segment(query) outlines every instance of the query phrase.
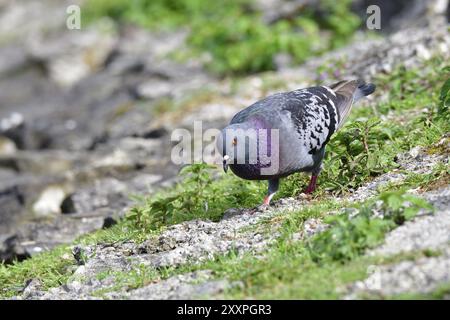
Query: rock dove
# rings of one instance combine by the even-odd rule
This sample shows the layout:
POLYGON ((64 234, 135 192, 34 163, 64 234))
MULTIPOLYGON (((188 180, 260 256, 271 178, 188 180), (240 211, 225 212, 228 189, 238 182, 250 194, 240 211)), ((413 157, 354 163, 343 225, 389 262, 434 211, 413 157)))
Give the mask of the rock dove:
POLYGON ((321 170, 326 145, 329 141, 333 133, 342 127, 354 103, 363 97, 369 95, 375 91, 375 85, 358 80, 344 80, 329 86, 318 86, 275 94, 267 97, 238 112, 232 119, 229 125, 222 130, 216 141, 217 149, 223 158, 223 168, 226 173, 229 166, 235 175, 241 178, 251 180, 268 180, 268 191, 263 204, 267 206, 278 189, 279 185, 279 179, 296 172, 311 172, 311 180, 304 193, 311 193, 315 191, 317 178, 321 170))

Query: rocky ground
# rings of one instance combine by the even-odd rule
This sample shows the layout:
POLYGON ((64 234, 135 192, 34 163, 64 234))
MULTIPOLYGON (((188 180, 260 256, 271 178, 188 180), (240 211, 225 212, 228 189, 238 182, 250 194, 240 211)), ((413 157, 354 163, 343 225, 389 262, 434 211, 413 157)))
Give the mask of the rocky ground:
MULTIPOLYGON (((384 38, 366 39, 361 34, 348 46, 309 61, 296 68, 280 66, 279 71, 245 78, 236 84, 231 80, 221 80, 206 72, 199 61, 176 62, 166 54, 184 46, 186 30, 170 33, 151 32, 130 26, 119 28, 109 21, 103 21, 78 31, 65 30, 65 6, 74 1, 46 1, 0 2, 0 260, 7 262, 24 259, 60 244, 70 243, 81 235, 113 225, 133 205, 130 195, 150 193, 173 182, 179 168, 170 162, 170 132, 175 128, 192 128, 194 120, 203 120, 203 129, 224 125, 237 110, 276 90, 279 83, 289 90, 307 85, 326 75, 316 73, 319 67, 345 60, 345 66, 339 68, 339 77, 360 77, 367 80, 379 73, 388 73, 400 64, 413 67, 437 54, 448 58, 450 54, 450 39, 444 17, 437 16, 425 25, 402 27, 384 38), (188 105, 187 111, 161 114, 157 109, 169 101, 173 109, 179 104, 188 105)), ((263 255, 265 248, 279 237, 274 224, 271 232, 267 232, 260 222, 308 204, 308 199, 281 199, 269 210, 230 209, 219 222, 193 220, 172 226, 158 236, 141 243, 130 242, 104 245, 73 246, 73 257, 79 264, 67 284, 43 292, 38 280, 31 280, 17 299, 79 299, 118 298, 145 299, 220 297, 223 291, 242 284, 224 279, 216 279, 210 270, 182 273, 129 290, 127 286, 117 286, 117 274, 139 270, 179 266, 204 261, 216 255, 233 251, 263 255)), ((403 252, 429 249, 442 251, 442 255, 401 262, 378 269, 366 279, 346 288, 346 298, 357 298, 367 293, 383 296, 412 292, 430 292, 450 280, 450 222, 449 186, 421 194, 438 209, 433 216, 420 216, 391 232, 381 247, 372 251, 368 255, 393 255, 403 252), (383 283, 378 288, 372 285, 375 280, 383 283)), ((427 173, 438 163, 448 164, 448 155, 429 155, 416 148, 399 157, 403 170, 427 173)), ((344 199, 350 203, 370 198, 381 185, 404 178, 404 171, 398 170, 380 176, 356 190, 344 199)), ((294 238, 301 239, 327 228, 320 220, 310 219, 294 238)), ((376 99, 385 100, 387 96, 380 92, 376 99)))
MULTIPOLYGON (((66 285, 45 291, 39 290, 39 280, 30 282, 19 299, 96 299, 100 298, 151 299, 192 299, 206 297, 220 298, 223 291, 241 284, 223 279, 215 279, 211 270, 203 270, 173 276, 132 290, 126 285, 117 287, 117 274, 139 270, 144 273, 145 268, 156 269, 201 263, 216 256, 225 254, 233 250, 238 254, 250 253, 261 256, 268 245, 279 237, 277 230, 280 224, 272 223, 266 228, 261 222, 269 220, 276 221, 276 216, 283 216, 309 203, 308 197, 298 199, 292 198, 281 199, 270 209, 229 209, 220 222, 196 220, 190 221, 172 226, 158 236, 141 243, 128 242, 119 244, 76 246, 72 248, 73 255, 80 265, 75 271, 66 285)), ((415 261, 405 261, 378 269, 365 281, 358 282, 346 289, 348 298, 358 298, 360 294, 367 293, 387 296, 396 294, 413 292, 426 293, 434 290, 440 285, 450 281, 450 272, 448 254, 450 247, 450 186, 420 194, 437 209, 432 216, 427 211, 388 234, 385 242, 382 246, 367 253, 369 255, 379 255, 386 256, 423 250, 443 250, 444 254, 415 261), (379 282, 379 287, 373 288, 374 276, 379 282)), ((430 172, 431 168, 441 163, 448 164, 449 155, 442 155, 438 157, 430 157, 417 150, 412 157, 409 153, 404 155, 400 170, 408 168, 412 163, 425 174, 430 172)), ((389 172, 356 190, 353 196, 346 198, 349 203, 363 201, 373 196, 373 190, 395 179, 399 181, 403 177, 394 172, 389 172)), ((311 218, 305 222, 301 231, 292 235, 292 241, 298 241, 311 236, 326 229, 327 225, 319 219, 311 218)))

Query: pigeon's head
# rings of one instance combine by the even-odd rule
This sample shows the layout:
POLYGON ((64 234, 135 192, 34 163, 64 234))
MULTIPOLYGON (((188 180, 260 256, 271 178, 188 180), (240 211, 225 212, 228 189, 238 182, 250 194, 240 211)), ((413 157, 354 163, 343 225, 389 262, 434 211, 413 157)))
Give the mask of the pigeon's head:
POLYGON ((223 158, 223 168, 226 173, 229 165, 238 164, 244 164, 249 162, 249 145, 256 145, 256 135, 254 134, 252 129, 247 127, 246 124, 234 124, 228 126, 222 130, 216 141, 217 148, 223 158))

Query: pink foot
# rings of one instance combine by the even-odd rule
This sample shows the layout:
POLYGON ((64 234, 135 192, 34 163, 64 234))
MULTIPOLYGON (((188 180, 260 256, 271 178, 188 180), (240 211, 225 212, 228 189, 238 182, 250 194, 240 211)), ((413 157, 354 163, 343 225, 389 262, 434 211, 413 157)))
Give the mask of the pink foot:
POLYGON ((304 192, 305 194, 309 194, 313 193, 316 189, 316 184, 318 176, 316 175, 312 175, 311 178, 310 182, 308 186, 305 190, 304 192))
POLYGON ((272 199, 275 194, 275 192, 271 194, 270 194, 266 196, 265 196, 262 206, 267 207, 269 206, 272 199))

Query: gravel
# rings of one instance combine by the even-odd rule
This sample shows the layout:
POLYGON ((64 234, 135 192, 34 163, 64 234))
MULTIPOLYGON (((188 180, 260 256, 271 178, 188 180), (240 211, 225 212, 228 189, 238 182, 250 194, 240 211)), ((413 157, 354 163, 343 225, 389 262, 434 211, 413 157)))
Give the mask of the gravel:
POLYGON ((442 285, 450 284, 450 185, 441 189, 429 192, 422 195, 437 209, 433 215, 421 215, 390 232, 386 237, 384 244, 367 253, 372 256, 390 256, 403 253, 412 253, 420 251, 429 250, 443 253, 435 257, 424 257, 411 261, 403 261, 399 263, 386 266, 374 266, 367 272, 371 273, 368 278, 350 285, 345 299, 353 299, 364 296, 385 297, 406 293, 431 293, 442 285))
POLYGON ((371 295, 377 297, 387 297, 407 293, 423 293, 421 294, 431 293, 443 285, 450 284, 450 248, 447 248, 441 256, 428 258, 423 258, 413 261, 403 261, 394 265, 379 267, 374 267, 370 276, 363 281, 358 281, 350 286, 350 293, 346 295, 346 299, 355 299, 364 295, 371 295))
POLYGON ((345 199, 352 201, 363 201, 368 198, 377 194, 377 190, 381 187, 385 186, 389 183, 396 183, 400 182, 406 178, 408 172, 413 172, 417 174, 429 174, 437 164, 441 163, 446 164, 449 160, 449 155, 431 154, 433 155, 426 154, 422 147, 415 147, 408 152, 397 155, 397 162, 400 167, 377 177, 359 188, 349 197, 345 199))
POLYGON ((427 249, 438 250, 450 244, 450 188, 444 189, 425 194, 424 198, 428 200, 435 207, 436 211, 434 215, 422 216, 411 221, 407 222, 403 225, 397 228, 387 235, 385 242, 382 246, 371 252, 372 255, 382 255, 386 256, 427 249))

